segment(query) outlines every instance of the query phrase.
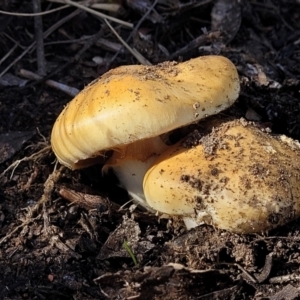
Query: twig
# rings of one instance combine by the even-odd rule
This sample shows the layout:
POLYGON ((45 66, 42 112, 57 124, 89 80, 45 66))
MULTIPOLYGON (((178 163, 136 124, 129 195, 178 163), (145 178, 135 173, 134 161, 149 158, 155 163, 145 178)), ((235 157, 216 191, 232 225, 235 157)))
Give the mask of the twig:
POLYGON ((18 44, 16 44, 1 58, 0 62, 0 66, 10 55, 11 53, 12 55, 12 53, 18 46, 18 44))
MULTIPOLYGON (((159 0, 155 0, 153 4, 143 16, 139 21, 130 34, 126 40, 126 43, 128 43, 133 36, 134 34, 138 29, 142 23, 154 8, 156 5, 158 1, 159 0)), ((111 59, 108 65, 109 66, 116 58, 121 52, 123 49, 123 47, 121 47, 117 52, 111 59)))
POLYGON ((216 38, 219 37, 220 33, 219 31, 214 31, 216 32, 211 32, 205 33, 197 37, 186 45, 172 54, 171 56, 170 54, 169 60, 172 60, 179 56, 180 56, 189 51, 193 50, 216 38))
MULTIPOLYGON (((46 76, 46 65, 44 49, 43 27, 42 15, 38 15, 34 17, 34 23, 36 42, 37 63, 37 69, 38 69, 37 73, 42 76, 46 76)), ((36 13, 40 13, 41 9, 40 0, 32 0, 33 7, 33 11, 36 13)))
POLYGON ((75 204, 88 210, 95 209, 96 209, 101 206, 102 208, 106 207, 107 209, 112 208, 114 212, 120 209, 119 205, 115 204, 115 203, 99 195, 93 195, 76 191, 68 188, 64 186, 61 186, 58 190, 59 195, 71 203, 75 204))
MULTIPOLYGON (((105 10, 108 11, 112 12, 116 12, 119 10, 120 6, 120 4, 112 3, 95 3, 87 1, 80 1, 76 3, 78 3, 87 6, 97 9, 105 10)), ((63 0, 46 0, 49 2, 60 3, 62 4, 66 2, 63 0)))
POLYGON ((149 61, 140 54, 136 49, 132 49, 121 37, 115 30, 108 21, 107 19, 104 19, 105 22, 110 29, 116 36, 123 45, 141 64, 146 65, 152 65, 149 61))
MULTIPOLYGON (((43 37, 45 38, 48 36, 59 27, 63 24, 71 19, 81 12, 81 11, 82 10, 78 9, 76 10, 64 18, 60 20, 55 24, 45 31, 43 37)), ((0 77, 1 77, 14 65, 31 50, 36 46, 36 42, 35 41, 30 45, 10 64, 0 73, 0 77)))
POLYGON ((99 38, 102 36, 103 36, 103 26, 101 26, 101 28, 98 32, 85 42, 83 47, 77 52, 75 56, 74 55, 75 60, 79 60, 79 59, 85 51, 87 51, 97 40, 99 38))
POLYGON ((286 275, 285 275, 273 277, 269 279, 269 282, 272 284, 282 284, 286 282, 295 281, 299 281, 300 279, 300 275, 298 275, 294 273, 286 275))
MULTIPOLYGON (((79 90, 77 88, 71 87, 53 80, 49 79, 44 82, 49 86, 61 91, 73 97, 77 95, 79 92, 79 90)), ((28 70, 22 69, 19 72, 20 75, 28 79, 38 80, 42 80, 43 78, 43 77, 28 70)))
POLYGON ((20 17, 29 17, 40 16, 50 14, 55 12, 69 7, 69 5, 65 5, 57 8, 42 12, 34 13, 23 13, 9 12, 0 10, 0 14, 15 16, 20 17))
POLYGON ((98 46, 105 50, 110 50, 108 51, 116 52, 120 50, 122 53, 125 51, 120 49, 124 49, 124 47, 119 43, 113 42, 103 38, 99 38, 95 43, 97 47, 98 46))
POLYGON ((253 283, 257 283, 257 280, 247 271, 240 265, 237 263, 227 263, 223 262, 225 263, 219 263, 215 264, 218 265, 222 266, 220 265, 231 266, 236 266, 241 272, 242 270, 243 275, 248 278, 249 281, 253 283))
POLYGON ((95 36, 93 35, 91 36, 83 36, 77 39, 63 40, 59 40, 48 42, 47 42, 43 45, 47 46, 52 45, 56 45, 69 44, 78 43, 82 44, 83 43, 87 40, 91 39, 95 36))
POLYGON ((133 24, 110 16, 94 10, 76 2, 75 2, 68 0, 64 0, 64 3, 66 3, 72 6, 79 8, 99 17, 102 19, 107 19, 120 24, 127 27, 132 28, 133 28, 133 24))
POLYGON ((54 246, 62 252, 65 253, 70 253, 72 257, 76 258, 77 260, 81 258, 83 256, 81 255, 69 247, 69 246, 62 242, 61 238, 57 235, 53 235, 50 240, 50 245, 51 243, 52 247, 54 246))
POLYGON ((27 46, 22 46, 19 42, 18 40, 17 42, 17 40, 13 38, 9 35, 7 33, 3 32, 3 34, 4 36, 15 44, 17 45, 22 49, 26 49, 27 46))

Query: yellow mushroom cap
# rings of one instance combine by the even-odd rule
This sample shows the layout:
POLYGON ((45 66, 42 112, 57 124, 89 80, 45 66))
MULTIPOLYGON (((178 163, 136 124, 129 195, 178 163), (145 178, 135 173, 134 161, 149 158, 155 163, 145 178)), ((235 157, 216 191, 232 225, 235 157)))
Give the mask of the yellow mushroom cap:
POLYGON ((160 155, 146 174, 144 178, 144 189, 145 197, 149 206, 160 212, 172 215, 190 216, 198 225, 203 222, 212 224, 219 228, 239 233, 246 233, 263 232, 288 222, 300 215, 300 150, 299 143, 284 136, 273 136, 250 124, 245 121, 238 120, 225 123, 213 129, 211 133, 201 138, 198 146, 186 149, 181 143, 175 145, 160 155))
POLYGON ((135 141, 153 137, 177 128, 197 121, 205 116, 215 114, 228 107, 237 99, 239 91, 239 79, 235 66, 227 58, 219 56, 208 56, 193 59, 183 63, 168 62, 153 66, 124 66, 111 70, 89 85, 68 104, 55 122, 52 132, 51 140, 52 148, 58 159, 62 164, 74 169, 90 164, 89 159, 98 155, 102 150, 115 149, 122 145, 130 144, 135 141))

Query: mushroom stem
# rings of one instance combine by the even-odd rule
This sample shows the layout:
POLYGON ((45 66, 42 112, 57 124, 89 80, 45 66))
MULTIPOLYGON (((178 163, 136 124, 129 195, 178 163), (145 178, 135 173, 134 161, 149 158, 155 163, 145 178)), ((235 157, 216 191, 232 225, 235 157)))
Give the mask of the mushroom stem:
POLYGON ((121 148, 115 149, 115 150, 112 156, 108 161, 103 168, 103 172, 105 172, 109 169, 112 169, 119 180, 121 185, 127 190, 129 195, 133 198, 134 202, 140 205, 149 211, 154 211, 146 202, 143 190, 143 182, 145 174, 159 154, 166 150, 169 146, 165 144, 159 136, 138 141, 131 144, 125 145, 121 148))

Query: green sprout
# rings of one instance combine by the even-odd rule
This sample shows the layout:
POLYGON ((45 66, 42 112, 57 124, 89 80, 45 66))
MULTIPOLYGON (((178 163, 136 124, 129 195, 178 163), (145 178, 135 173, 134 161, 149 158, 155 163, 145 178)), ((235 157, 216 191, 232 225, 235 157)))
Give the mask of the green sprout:
POLYGON ((138 264, 137 260, 133 252, 128 244, 126 240, 124 240, 123 245, 123 246, 133 261, 134 265, 137 266, 138 264))

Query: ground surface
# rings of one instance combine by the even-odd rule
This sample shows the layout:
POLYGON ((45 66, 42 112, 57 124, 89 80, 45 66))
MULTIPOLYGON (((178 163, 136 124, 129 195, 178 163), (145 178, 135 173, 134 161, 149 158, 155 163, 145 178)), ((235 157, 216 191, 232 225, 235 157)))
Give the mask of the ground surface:
MULTIPOLYGON (((2 77, 0 85, 0 167, 1 179, 0 204, 0 299, 257 299, 299 299, 300 233, 299 220, 265 234, 237 235, 205 225, 187 232, 182 228, 125 204, 129 199, 125 191, 119 188, 113 175, 101 178, 100 165, 76 172, 58 167, 54 172, 55 158, 49 148, 49 137, 54 121, 63 107, 72 97, 46 85, 44 81, 29 81, 24 84, 20 69, 37 72, 37 56, 35 50, 29 51, 19 61, 14 62, 36 39, 32 17, 11 16, 0 14, 0 58, 8 57, 1 61, 1 72, 11 63, 12 67, 6 73, 17 77, 2 77), (18 164, 18 160, 31 156, 18 164), (70 203, 66 198, 78 203, 70 203)), ((241 95, 237 103, 223 114, 262 122, 276 133, 283 133, 295 139, 300 139, 300 1, 218 1, 168 1, 158 0, 154 11, 149 10, 153 2, 129 1, 122 4, 118 12, 111 15, 135 25, 149 12, 135 30, 112 22, 113 27, 126 41, 131 33, 128 43, 153 64, 167 60, 184 60, 204 54, 221 54, 231 59, 237 67, 242 83, 241 95)), ((72 7, 43 16, 44 31, 74 12, 74 15, 45 38, 46 71, 49 78, 79 89, 111 68, 120 65, 137 63, 136 58, 126 50, 120 50, 121 44, 101 19, 72 7)), ((32 12, 32 2, 15 0, 1 2, 1 10, 15 12, 32 12)), ((59 7, 59 4, 43 1, 42 11, 59 7)))

